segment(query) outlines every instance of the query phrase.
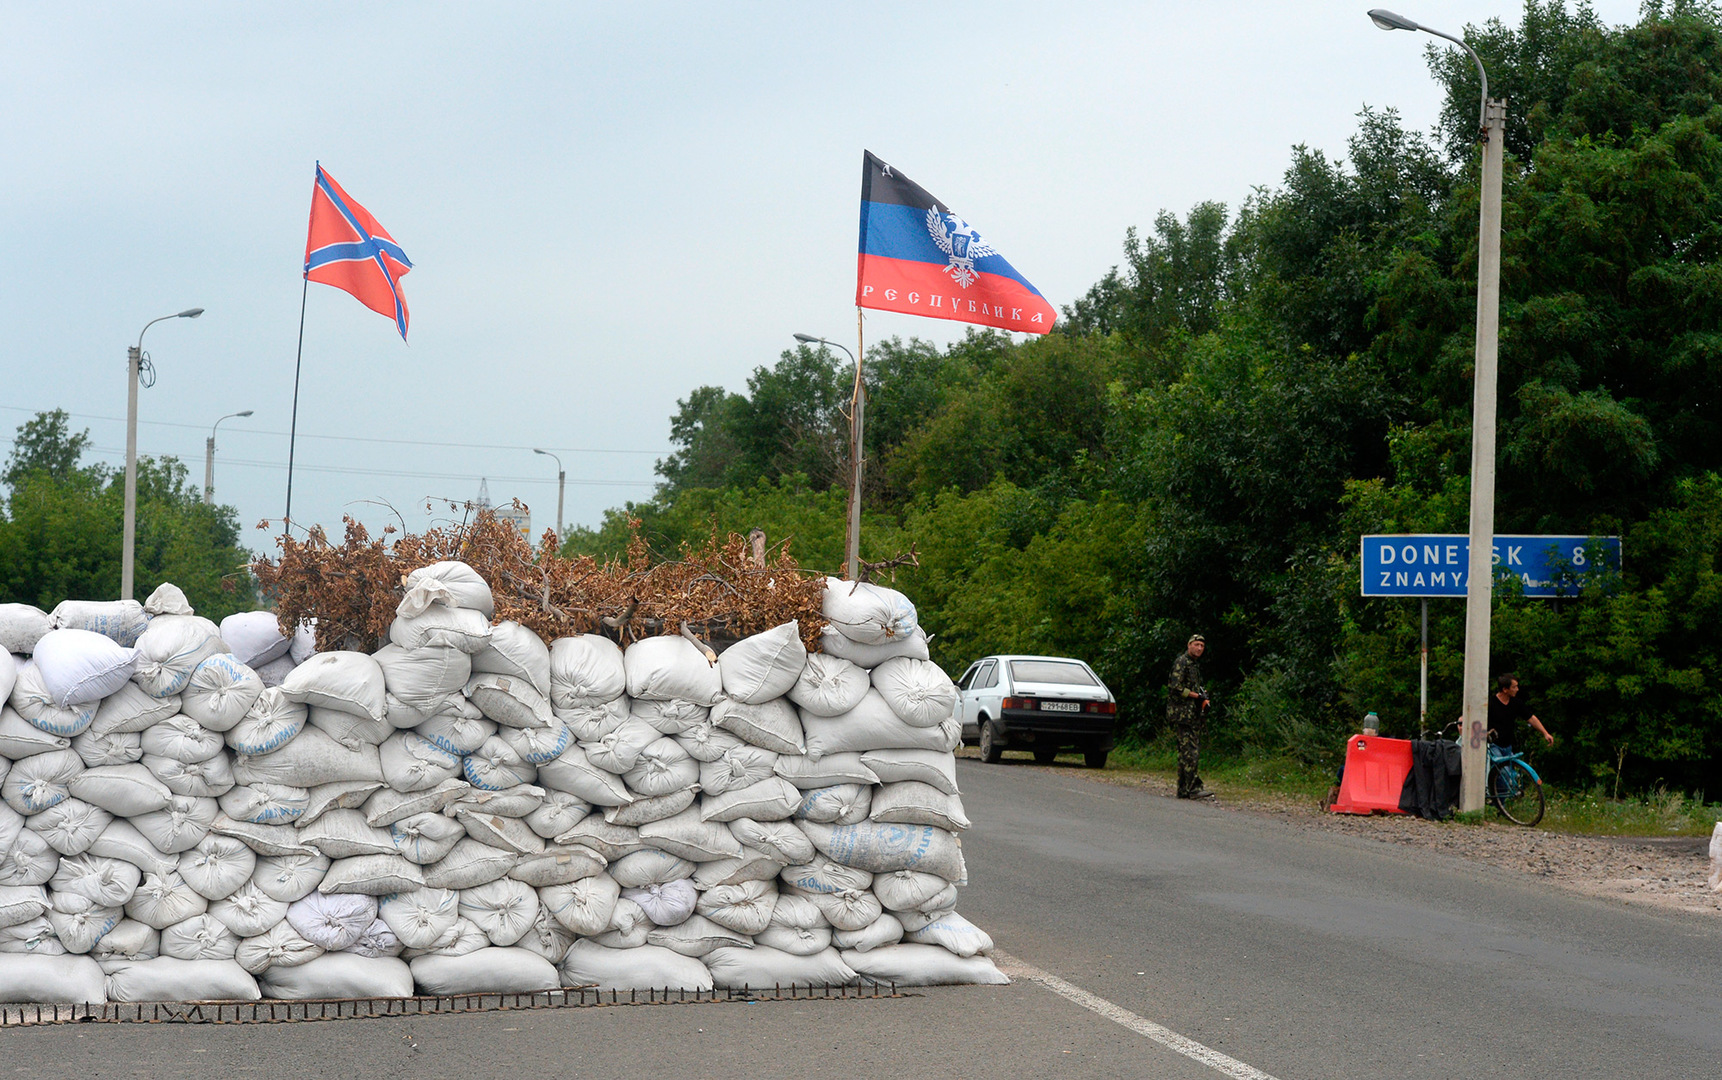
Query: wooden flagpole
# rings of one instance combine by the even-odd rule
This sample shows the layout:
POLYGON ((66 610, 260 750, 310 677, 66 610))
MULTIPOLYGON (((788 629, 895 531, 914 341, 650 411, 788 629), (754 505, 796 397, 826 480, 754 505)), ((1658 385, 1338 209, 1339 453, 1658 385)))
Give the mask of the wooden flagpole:
POLYGON ((851 436, 852 482, 850 497, 847 546, 847 569, 849 580, 860 581, 859 543, 860 539, 863 469, 865 389, 862 373, 864 353, 863 309, 857 304, 857 344, 855 380, 851 414, 851 436))
POLYGON ((283 522, 283 535, 288 535, 290 530, 292 485, 295 447, 296 441, 296 421, 303 348, 303 339, 308 291, 308 271, 304 276, 302 291, 301 321, 299 331, 295 368, 292 411, 290 425, 289 460, 286 489, 286 503, 283 522))

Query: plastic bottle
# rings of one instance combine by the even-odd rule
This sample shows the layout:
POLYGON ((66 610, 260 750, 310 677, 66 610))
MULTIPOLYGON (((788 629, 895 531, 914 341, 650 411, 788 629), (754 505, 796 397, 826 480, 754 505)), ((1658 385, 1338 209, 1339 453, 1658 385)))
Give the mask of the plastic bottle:
POLYGON ((1374 711, 1370 711, 1364 716, 1362 727, 1362 734, 1369 736, 1377 736, 1379 728, 1379 719, 1377 715, 1374 711))

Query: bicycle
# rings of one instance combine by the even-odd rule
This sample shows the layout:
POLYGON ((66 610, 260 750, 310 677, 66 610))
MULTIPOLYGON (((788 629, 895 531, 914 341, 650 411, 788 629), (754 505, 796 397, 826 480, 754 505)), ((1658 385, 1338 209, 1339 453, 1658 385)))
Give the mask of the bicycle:
MULTIPOLYGON (((1545 794, 1540 777, 1520 752, 1507 753, 1494 744, 1494 733, 1491 729, 1487 734, 1487 770, 1485 776, 1485 801, 1494 805, 1505 818, 1518 825, 1529 827, 1539 823, 1546 810, 1545 794)), ((1440 734, 1445 735, 1450 729, 1456 736, 1461 721, 1455 721, 1442 728, 1440 734)), ((1421 737, 1427 738, 1427 731, 1421 737)))

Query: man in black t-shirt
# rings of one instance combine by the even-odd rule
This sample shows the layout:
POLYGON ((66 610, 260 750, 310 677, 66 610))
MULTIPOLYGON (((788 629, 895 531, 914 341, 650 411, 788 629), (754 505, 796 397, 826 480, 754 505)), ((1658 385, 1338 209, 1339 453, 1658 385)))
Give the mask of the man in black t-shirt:
POLYGON ((1527 702, 1519 698, 1520 686, 1515 673, 1505 673, 1497 678, 1498 689, 1488 700, 1488 727, 1495 732, 1494 745, 1504 752, 1512 752, 1517 743, 1518 723, 1523 718, 1552 746, 1554 738, 1537 716, 1533 714, 1527 702))

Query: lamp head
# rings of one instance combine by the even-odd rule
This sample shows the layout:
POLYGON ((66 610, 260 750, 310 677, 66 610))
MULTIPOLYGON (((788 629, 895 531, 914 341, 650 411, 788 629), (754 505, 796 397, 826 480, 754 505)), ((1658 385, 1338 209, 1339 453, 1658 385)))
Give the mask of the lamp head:
POLYGON ((198 307, 184 310, 178 313, 175 317, 182 318, 197 318, 204 312, 204 308, 198 307))
POLYGON ((236 417, 243 418, 253 416, 253 410, 246 410, 235 414, 236 417))
POLYGON ((1368 12, 1369 17, 1378 28, 1385 31, 1399 30, 1417 31, 1423 29, 1418 23, 1385 9, 1373 9, 1368 12))
POLYGON ((795 333, 793 336, 795 340, 804 344, 821 343, 823 339, 813 336, 801 333, 795 333))
POLYGON ((533 448, 533 452, 536 454, 549 456, 546 451, 538 448, 533 448))

